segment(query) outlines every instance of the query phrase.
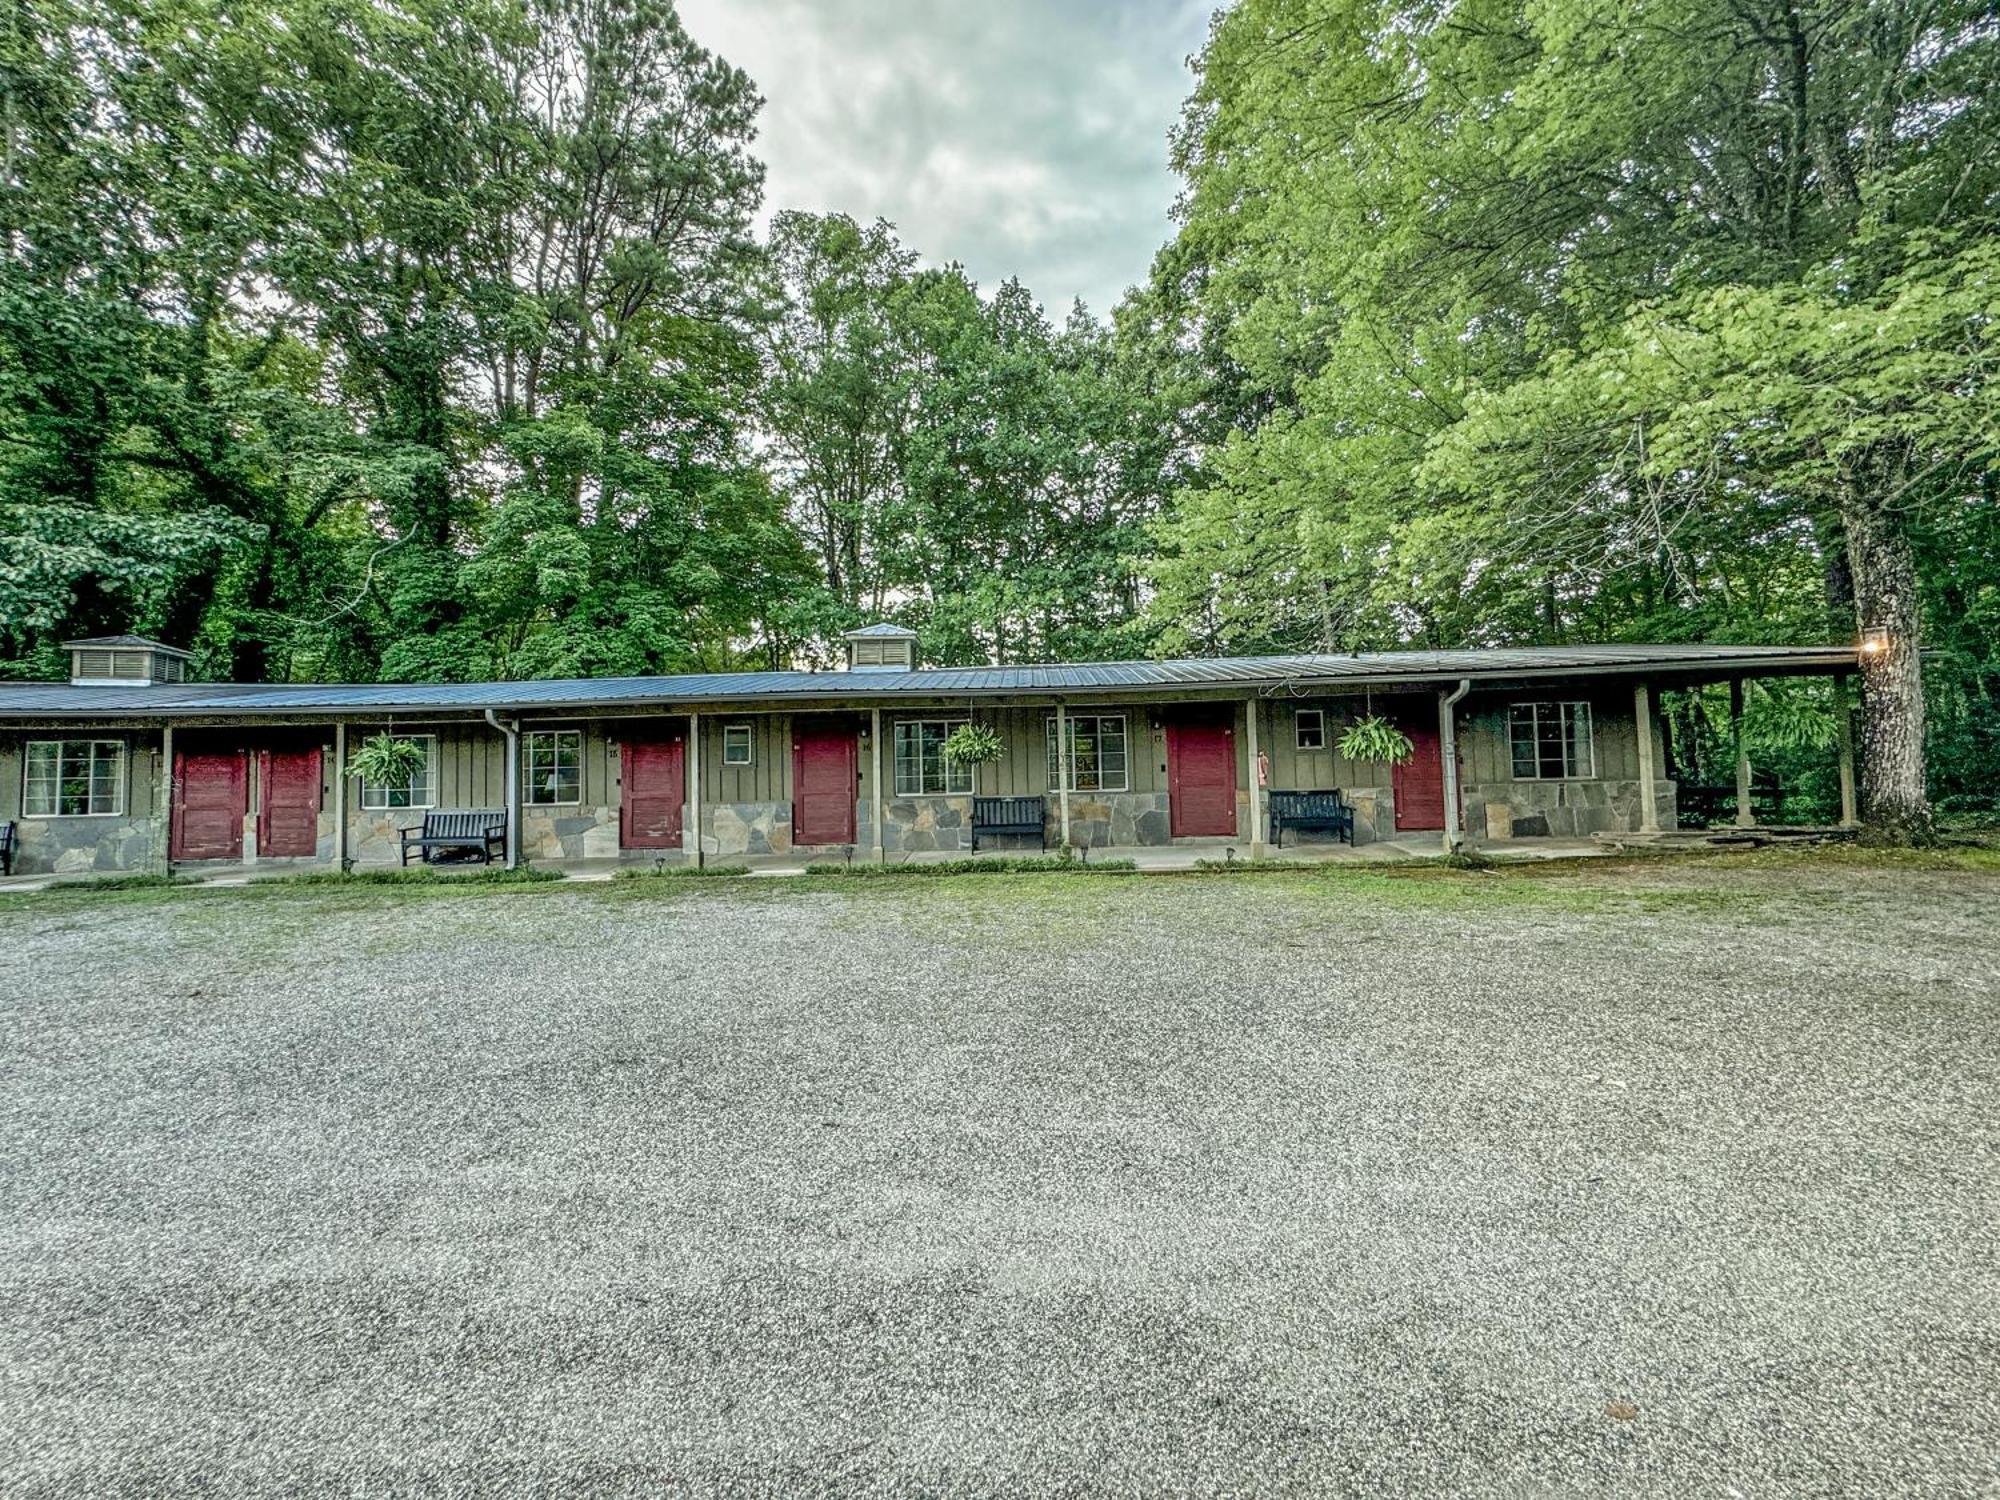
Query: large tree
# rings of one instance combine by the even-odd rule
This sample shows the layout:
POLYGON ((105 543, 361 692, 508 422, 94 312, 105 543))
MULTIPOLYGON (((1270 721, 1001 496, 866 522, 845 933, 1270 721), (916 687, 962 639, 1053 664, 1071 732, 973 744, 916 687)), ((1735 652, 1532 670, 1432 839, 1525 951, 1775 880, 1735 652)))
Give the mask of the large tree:
POLYGON ((1192 285, 1179 344, 1227 349, 1220 390, 1246 380, 1269 399, 1219 445, 1162 530, 1158 614, 1164 634, 1222 645, 1514 639, 1685 631, 1742 638, 1826 628, 1829 598, 1890 636, 1867 668, 1869 817, 1879 832, 1922 837, 1929 821, 1922 770, 1921 623, 1912 524, 1930 508, 1952 508, 1991 460, 1977 417, 1983 384, 1980 266, 1958 256, 1993 231, 1996 162, 1990 150, 1996 39, 1983 6, 1967 3, 1668 0, 1639 7, 1477 0, 1443 9, 1355 0, 1250 0, 1218 20, 1176 148, 1189 182, 1180 235, 1156 275, 1155 297, 1192 285), (1658 319, 1673 325, 1682 362, 1704 373, 1649 404, 1601 373, 1640 353, 1658 319), (1852 315, 1856 329, 1934 291, 1915 344, 1864 336, 1839 347, 1803 335, 1852 315), (1951 371, 1959 404, 1918 402, 1923 369, 1951 371), (1813 363, 1837 356, 1850 383, 1833 399, 1813 363))

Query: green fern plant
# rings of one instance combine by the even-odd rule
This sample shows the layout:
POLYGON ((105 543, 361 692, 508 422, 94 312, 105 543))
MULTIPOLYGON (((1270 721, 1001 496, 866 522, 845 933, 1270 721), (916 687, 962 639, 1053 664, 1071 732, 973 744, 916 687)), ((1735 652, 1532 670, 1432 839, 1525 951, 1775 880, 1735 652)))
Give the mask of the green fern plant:
POLYGON ((954 765, 974 766, 996 762, 1004 755, 1004 743, 996 731, 987 725, 969 722, 961 725, 946 738, 941 748, 944 759, 954 765))
POLYGON ((1414 745, 1409 736, 1379 715, 1370 714, 1351 723, 1342 734, 1337 747, 1341 755, 1351 761, 1374 761, 1400 765, 1414 754, 1414 745))
POLYGON ((377 786, 399 786, 409 783, 425 769, 426 755, 424 748, 412 740, 398 738, 383 731, 364 740, 350 753, 349 766, 352 773, 365 783, 377 786))

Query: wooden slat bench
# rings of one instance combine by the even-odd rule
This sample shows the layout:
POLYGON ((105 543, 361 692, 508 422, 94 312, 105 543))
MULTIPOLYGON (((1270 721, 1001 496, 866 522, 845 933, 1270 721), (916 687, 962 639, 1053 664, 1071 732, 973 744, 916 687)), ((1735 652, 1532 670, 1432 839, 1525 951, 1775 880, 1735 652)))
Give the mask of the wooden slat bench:
POLYGON ((1352 847, 1354 840, 1354 812, 1338 790, 1312 790, 1308 791, 1271 791, 1270 796, 1271 837, 1274 847, 1281 847, 1285 829, 1331 832, 1352 847))
POLYGON ((418 850, 424 863, 436 863, 438 855, 452 851, 463 857, 477 857, 481 863, 491 863, 495 853, 505 855, 507 813, 494 810, 427 811, 420 830, 404 830, 401 841, 401 863, 407 867, 412 850, 418 850))
POLYGON ((1016 797, 974 797, 971 826, 972 851, 978 851, 980 834, 1032 836, 1045 845, 1046 802, 1041 796, 1020 796, 1016 797))
POLYGON ((16 822, 9 821, 0 825, 0 875, 12 875, 18 845, 18 834, 16 822))

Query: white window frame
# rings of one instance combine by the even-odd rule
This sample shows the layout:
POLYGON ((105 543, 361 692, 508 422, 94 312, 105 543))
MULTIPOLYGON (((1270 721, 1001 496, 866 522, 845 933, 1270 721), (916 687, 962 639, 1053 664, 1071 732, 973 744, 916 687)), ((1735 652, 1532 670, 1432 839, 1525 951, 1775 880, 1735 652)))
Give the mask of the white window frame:
POLYGON ((416 795, 417 777, 405 788, 410 800, 402 803, 385 800, 388 794, 398 789, 385 784, 376 784, 361 780, 359 801, 362 811, 428 810, 437 807, 439 758, 438 737, 433 733, 396 736, 411 742, 422 742, 425 748, 426 764, 422 777, 426 800, 418 800, 416 795))
POLYGON ((941 748, 943 740, 970 721, 960 719, 921 718, 894 720, 891 732, 891 778, 895 796, 899 798, 930 796, 968 796, 974 793, 975 769, 971 764, 956 765, 943 757, 941 748), (940 774, 940 785, 933 788, 924 786, 926 766, 922 733, 926 727, 939 730, 937 764, 940 774), (906 758, 901 752, 905 728, 918 730, 918 754, 915 762, 918 784, 915 789, 906 789, 904 778, 906 758))
POLYGON ((754 749, 755 737, 753 724, 745 722, 724 724, 722 728, 722 764, 731 767, 744 767, 754 764, 754 749), (742 754, 740 758, 732 756, 731 736, 740 733, 742 737, 741 746, 742 754))
POLYGON ((1327 749, 1325 710, 1315 708, 1302 708, 1295 710, 1295 749, 1300 751, 1317 752, 1327 749), (1309 744, 1306 740, 1306 727, 1309 719, 1318 742, 1309 744))
POLYGON ((1518 781, 1564 781, 1597 779, 1597 767, 1594 717, 1588 700, 1537 700, 1510 703, 1507 718, 1511 778, 1518 781), (1544 715, 1555 714, 1562 751, 1562 775, 1550 776, 1543 771, 1541 749, 1544 715), (1525 774, 1520 768, 1520 760, 1516 752, 1516 730, 1519 717, 1524 711, 1529 715, 1528 724, 1535 748, 1533 769, 1525 774), (1582 741, 1587 750, 1587 764, 1573 768, 1571 753, 1577 743, 1572 727, 1579 716, 1583 727, 1582 741))
POLYGON ((1066 768, 1058 764, 1056 745, 1056 718, 1052 715, 1045 720, 1045 739, 1050 790, 1058 790, 1063 786, 1062 771, 1067 770, 1067 786, 1070 791, 1121 793, 1130 790, 1131 747, 1129 725, 1125 714, 1069 713, 1064 718, 1068 739, 1066 768), (1119 725, 1118 734, 1122 765, 1116 785, 1107 783, 1100 764, 1091 785, 1079 782, 1075 758, 1075 746, 1079 723, 1091 723, 1094 727, 1091 732, 1092 739, 1101 743, 1104 725, 1115 721, 1119 725))
POLYGON ((125 815, 129 759, 128 748, 125 740, 92 736, 61 739, 35 739, 24 742, 22 755, 21 817, 38 821, 80 818, 120 817, 125 815), (87 794, 87 811, 66 813, 61 810, 64 750, 65 746, 88 746, 89 768, 85 775, 91 789, 87 794), (53 806, 50 811, 32 811, 29 800, 35 748, 42 745, 56 745, 56 772, 53 784, 53 806), (95 802, 96 769, 96 749, 100 746, 112 746, 113 775, 112 806, 104 810, 89 810, 88 804, 95 802))
POLYGON ((523 730, 522 763, 523 788, 522 797, 524 805, 536 807, 578 806, 582 804, 584 775, 583 754, 583 736, 581 730, 523 730), (566 739, 575 743, 576 793, 572 798, 541 797, 535 779, 536 765, 536 745, 538 741, 553 741, 550 770, 560 770, 561 743, 566 739))

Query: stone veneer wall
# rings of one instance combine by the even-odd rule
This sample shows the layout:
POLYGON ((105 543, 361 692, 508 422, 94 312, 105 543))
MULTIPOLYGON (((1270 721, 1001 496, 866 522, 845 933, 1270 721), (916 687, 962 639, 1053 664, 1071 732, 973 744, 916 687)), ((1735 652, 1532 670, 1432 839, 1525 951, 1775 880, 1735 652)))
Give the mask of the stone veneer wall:
MULTIPOLYGON (((704 857, 750 856, 787 853, 792 849, 791 828, 791 805, 789 801, 746 802, 703 806, 704 857)), ((636 854, 661 853, 666 851, 631 851, 636 854)))
POLYGON ((15 874, 48 874, 65 875, 98 872, 143 872, 154 854, 156 835, 163 838, 164 833, 150 817, 117 816, 17 819, 18 846, 14 866, 15 874))
MULTIPOLYGON (((1641 794, 1638 780, 1521 780, 1467 785, 1464 790, 1464 822, 1469 838, 1539 837, 1580 837, 1606 831, 1637 831, 1641 822, 1641 794), (1489 804, 1507 809, 1508 825, 1504 830, 1489 825, 1489 804)), ((1656 783, 1656 809, 1661 829, 1676 827, 1676 782, 1662 779, 1656 783)))
POLYGON ((331 866, 334 858, 335 834, 335 819, 331 808, 323 805, 317 820, 315 853, 310 856, 269 856, 256 852, 256 813, 250 813, 245 819, 243 846, 245 863, 278 868, 331 866))
MULTIPOLYGON (((1078 847, 1094 848, 1168 845, 1171 841, 1168 792, 1164 791, 1112 793, 1070 792, 1071 843, 1078 847)), ((1049 798, 1050 838, 1052 845, 1060 839, 1060 809, 1056 797, 1049 798)))

